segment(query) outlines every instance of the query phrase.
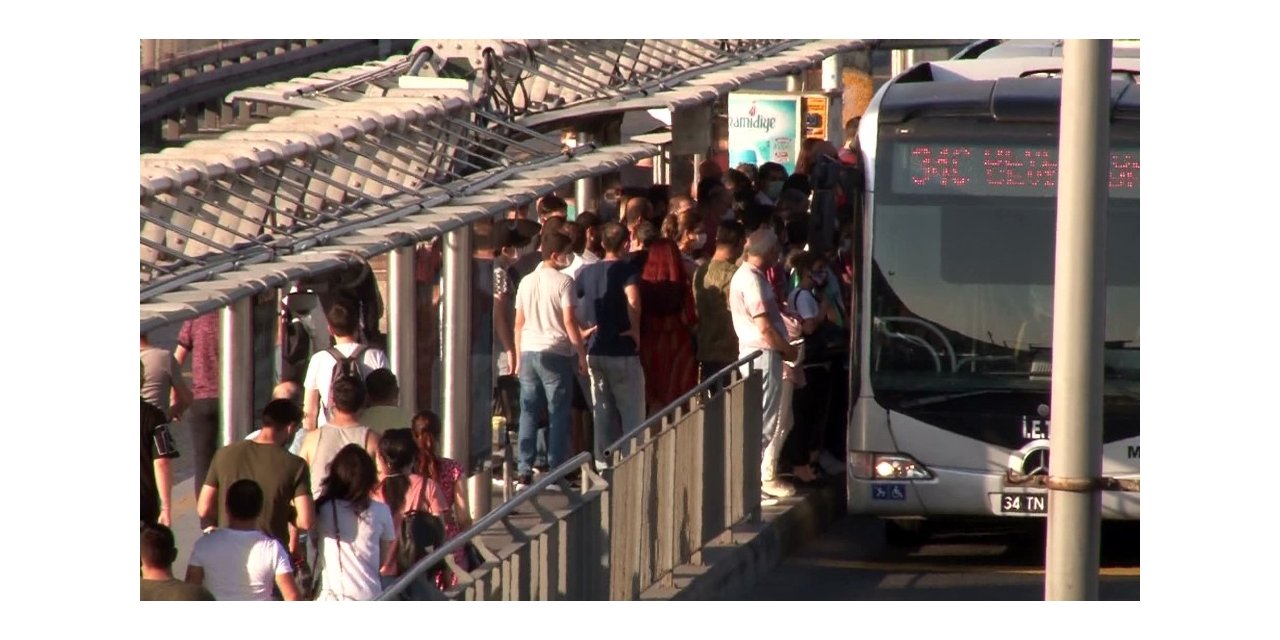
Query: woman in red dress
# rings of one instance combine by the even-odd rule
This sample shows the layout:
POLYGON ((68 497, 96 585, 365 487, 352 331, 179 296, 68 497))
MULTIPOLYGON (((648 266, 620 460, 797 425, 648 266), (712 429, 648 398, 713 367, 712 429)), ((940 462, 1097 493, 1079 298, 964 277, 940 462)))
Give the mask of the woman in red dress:
MULTIPOLYGON (((412 433, 419 450, 419 459, 416 471, 434 482, 439 488, 439 502, 449 501, 444 504, 437 503, 436 496, 429 496, 433 513, 443 520, 445 527, 445 540, 450 539, 472 525, 462 479, 463 466, 452 459, 441 457, 436 453, 442 437, 442 424, 434 412, 428 410, 417 413, 412 420, 412 433)), ((457 584, 457 577, 446 570, 437 576, 437 587, 442 590, 457 584)), ((465 570, 474 570, 467 563, 466 548, 459 548, 453 555, 455 562, 465 570)))
POLYGON ((645 390, 647 413, 653 416, 696 385, 697 373, 692 332, 696 324, 696 315, 690 280, 678 246, 669 239, 661 238, 653 242, 646 257, 639 285, 641 304, 641 334, 640 357, 645 376, 645 390))

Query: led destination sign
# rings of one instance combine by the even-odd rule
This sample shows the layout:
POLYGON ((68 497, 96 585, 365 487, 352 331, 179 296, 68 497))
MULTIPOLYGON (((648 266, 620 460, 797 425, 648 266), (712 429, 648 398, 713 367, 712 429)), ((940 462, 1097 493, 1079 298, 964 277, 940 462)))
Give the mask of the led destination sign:
MULTIPOLYGON (((1057 147, 926 143, 902 143, 895 145, 892 190, 901 195, 934 194, 970 196, 1050 197, 1055 196, 1058 180, 1057 147)), ((1140 157, 1138 149, 1118 149, 1112 151, 1109 184, 1111 198, 1138 198, 1140 189, 1140 157)))

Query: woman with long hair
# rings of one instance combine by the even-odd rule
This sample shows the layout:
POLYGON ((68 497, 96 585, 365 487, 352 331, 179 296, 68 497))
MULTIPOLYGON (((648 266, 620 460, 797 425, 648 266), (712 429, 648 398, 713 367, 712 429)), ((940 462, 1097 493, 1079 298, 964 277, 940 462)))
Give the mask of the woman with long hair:
POLYGON ((371 495, 378 482, 374 460, 357 444, 348 444, 339 451, 329 465, 329 473, 322 482, 320 496, 316 503, 316 518, 315 529, 319 543, 321 587, 317 600, 374 600, 381 592, 380 568, 389 554, 396 534, 388 505, 373 500, 371 495))
POLYGON ((692 332, 697 320, 690 281, 677 244, 669 239, 661 238, 653 242, 646 257, 639 284, 641 303, 641 364, 644 371, 647 415, 655 414, 696 385, 697 373, 692 332))
MULTIPOLYGON (((445 540, 451 539, 465 529, 471 526, 471 521, 463 477, 462 465, 451 459, 440 456, 437 452, 442 436, 442 425, 438 416, 430 410, 423 410, 412 418, 412 434, 418 450, 418 457, 415 470, 438 487, 437 491, 429 492, 428 496, 432 503, 432 512, 443 520, 445 527, 445 540)), ((457 583, 456 576, 441 574, 437 576, 437 587, 443 590, 457 583)), ((454 561, 462 568, 469 570, 475 568, 468 566, 465 547, 454 552, 454 561)))
MULTIPOLYGON (((419 461, 419 449, 410 428, 389 429, 380 441, 376 461, 378 465, 379 482, 373 493, 373 498, 387 505, 391 512, 395 530, 399 531, 406 515, 420 510, 434 513, 433 504, 448 504, 438 496, 439 486, 413 470, 419 461)), ((397 565, 399 539, 392 544, 390 553, 384 557, 380 571, 384 586, 389 586, 404 568, 397 565)), ((410 596, 411 601, 423 599, 410 596)))

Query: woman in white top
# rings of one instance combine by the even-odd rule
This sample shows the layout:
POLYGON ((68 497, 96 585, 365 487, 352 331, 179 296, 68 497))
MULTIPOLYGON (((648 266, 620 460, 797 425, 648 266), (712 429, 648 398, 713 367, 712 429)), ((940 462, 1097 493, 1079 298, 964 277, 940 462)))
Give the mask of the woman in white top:
POLYGON ((390 509, 383 503, 372 500, 371 493, 379 482, 373 458, 357 444, 347 444, 333 459, 316 505, 315 535, 319 546, 320 587, 317 600, 373 600, 381 593, 380 569, 384 557, 389 556, 395 536, 390 509))

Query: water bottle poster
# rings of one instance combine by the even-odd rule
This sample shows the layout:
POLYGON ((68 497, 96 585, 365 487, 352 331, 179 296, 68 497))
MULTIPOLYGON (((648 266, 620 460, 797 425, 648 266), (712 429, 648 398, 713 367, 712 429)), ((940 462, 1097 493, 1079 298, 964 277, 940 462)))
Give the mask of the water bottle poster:
POLYGON ((747 93, 731 93, 728 98, 728 138, 730 167, 746 162, 759 166, 769 161, 783 165, 788 174, 793 174, 800 144, 801 105, 799 96, 790 95, 747 93))

